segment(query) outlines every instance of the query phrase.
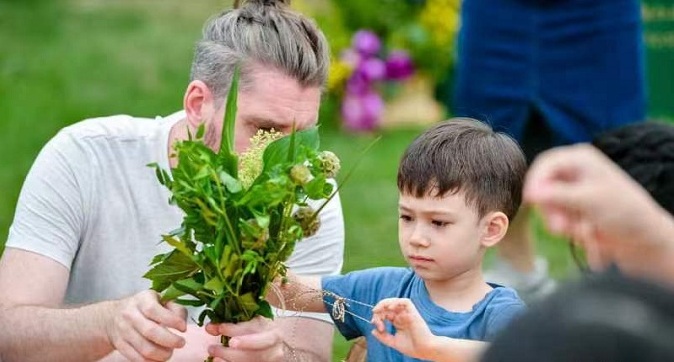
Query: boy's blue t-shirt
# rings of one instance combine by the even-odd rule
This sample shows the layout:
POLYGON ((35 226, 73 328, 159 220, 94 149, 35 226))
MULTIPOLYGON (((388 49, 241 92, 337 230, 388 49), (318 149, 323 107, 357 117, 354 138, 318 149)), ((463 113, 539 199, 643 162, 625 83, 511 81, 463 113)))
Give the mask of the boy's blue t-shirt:
MULTIPOLYGON (((479 302, 473 306, 473 310, 469 312, 450 312, 437 305, 431 300, 424 283, 411 269, 405 268, 384 267, 353 272, 342 276, 328 276, 322 278, 322 288, 346 299, 346 311, 343 322, 335 320, 336 325, 343 336, 348 339, 364 336, 367 338, 367 355, 369 361, 418 361, 382 344, 372 336, 373 325, 369 323, 372 317, 372 306, 386 298, 410 298, 425 320, 433 334, 448 337, 484 341, 489 341, 526 307, 513 289, 491 284, 494 288, 479 302)), ((328 311, 331 311, 336 298, 327 295, 323 300, 328 311)), ((389 332, 393 333, 393 327, 388 324, 389 332)))

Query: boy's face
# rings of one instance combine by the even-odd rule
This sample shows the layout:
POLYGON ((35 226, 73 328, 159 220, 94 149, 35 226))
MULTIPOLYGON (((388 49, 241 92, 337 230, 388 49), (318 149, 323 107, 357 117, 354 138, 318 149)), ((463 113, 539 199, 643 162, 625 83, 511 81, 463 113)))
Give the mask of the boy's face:
POLYGON ((485 245, 484 241, 489 225, 488 217, 479 218, 476 208, 466 205, 463 191, 455 194, 448 193, 440 198, 428 195, 422 198, 418 198, 412 195, 401 193, 399 199, 399 241, 401 250, 407 262, 421 278, 427 281, 444 281, 480 267, 485 245))

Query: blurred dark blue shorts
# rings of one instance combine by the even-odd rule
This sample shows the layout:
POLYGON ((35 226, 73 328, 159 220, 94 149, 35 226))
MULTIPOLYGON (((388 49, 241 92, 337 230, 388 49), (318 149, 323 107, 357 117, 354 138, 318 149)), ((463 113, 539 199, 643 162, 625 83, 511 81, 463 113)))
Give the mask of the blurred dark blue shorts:
POLYGON ((457 81, 453 113, 458 116, 469 116, 488 122, 497 130, 506 132, 519 141, 530 159, 540 151, 556 145, 588 141, 605 130, 625 124, 644 120, 646 109, 645 73, 640 4, 637 0, 464 0, 462 6, 462 27, 458 44, 457 81))

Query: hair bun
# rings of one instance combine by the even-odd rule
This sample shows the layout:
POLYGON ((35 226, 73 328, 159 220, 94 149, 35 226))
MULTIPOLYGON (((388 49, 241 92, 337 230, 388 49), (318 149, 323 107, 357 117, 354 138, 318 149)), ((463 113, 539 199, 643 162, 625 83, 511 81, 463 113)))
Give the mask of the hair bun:
POLYGON ((234 9, 239 8, 248 4, 262 6, 290 6, 291 0, 234 0, 234 9))

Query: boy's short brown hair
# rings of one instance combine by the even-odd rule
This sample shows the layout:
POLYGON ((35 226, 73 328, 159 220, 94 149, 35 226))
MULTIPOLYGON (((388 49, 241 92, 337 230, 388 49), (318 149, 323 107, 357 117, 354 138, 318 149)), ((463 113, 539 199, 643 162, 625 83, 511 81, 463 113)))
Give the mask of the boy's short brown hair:
POLYGON ((425 131, 412 142, 403 155, 398 169, 397 184, 401 193, 422 197, 429 195, 436 196, 443 196, 447 193, 464 192, 467 205, 475 207, 480 217, 492 211, 502 211, 512 220, 521 204, 523 183, 526 170, 526 161, 522 151, 516 142, 506 134, 495 132, 486 124, 470 118, 453 118, 436 125, 425 131))

